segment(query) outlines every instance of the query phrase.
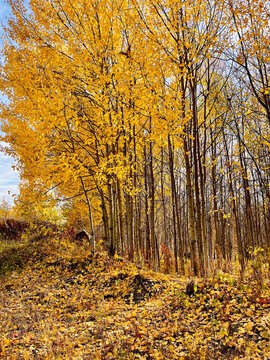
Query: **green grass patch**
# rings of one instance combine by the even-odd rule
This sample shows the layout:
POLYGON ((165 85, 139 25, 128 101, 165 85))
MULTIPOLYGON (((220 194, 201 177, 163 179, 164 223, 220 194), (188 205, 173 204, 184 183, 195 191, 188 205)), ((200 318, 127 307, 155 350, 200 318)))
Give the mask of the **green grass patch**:
POLYGON ((11 271, 18 270, 22 269, 27 262, 33 257, 34 252, 37 248, 33 244, 29 244, 27 240, 19 243, 14 241, 10 242, 0 242, 0 275, 4 275, 11 271))

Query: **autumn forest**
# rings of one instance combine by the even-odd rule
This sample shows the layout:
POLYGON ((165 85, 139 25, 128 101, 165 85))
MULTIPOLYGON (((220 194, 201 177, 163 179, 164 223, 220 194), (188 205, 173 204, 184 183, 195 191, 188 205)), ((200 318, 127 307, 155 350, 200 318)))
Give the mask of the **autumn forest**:
POLYGON ((0 54, 0 162, 10 156, 20 177, 19 190, 12 203, 0 199, 0 359, 67 360, 270 360, 270 36, 270 1, 264 0, 5 0, 8 18, 1 26, 0 54))
POLYGON ((0 89, 5 98, 1 108, 3 139, 8 145, 6 151, 16 159, 16 166, 21 176, 20 193, 16 201, 28 212, 36 203, 61 209, 67 221, 74 224, 81 218, 82 227, 89 232, 92 252, 101 244, 111 256, 116 254, 136 263, 161 272, 185 274, 189 262, 191 272, 197 276, 206 277, 216 268, 238 266, 241 274, 254 251, 268 251, 270 243, 270 75, 269 2, 260 0, 184 0, 95 0, 33 0, 29 1, 9 0, 13 13, 5 30, 5 44, 2 50, 2 59, 0 89))

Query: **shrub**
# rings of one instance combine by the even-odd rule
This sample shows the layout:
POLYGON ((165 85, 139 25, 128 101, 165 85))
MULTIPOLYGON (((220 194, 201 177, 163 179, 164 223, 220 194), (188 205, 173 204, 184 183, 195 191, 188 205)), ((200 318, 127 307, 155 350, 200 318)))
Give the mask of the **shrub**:
POLYGON ((29 223, 25 221, 18 220, 12 219, 7 219, 5 220, 0 222, 0 238, 1 240, 10 241, 20 241, 21 239, 22 234, 29 228, 29 223))

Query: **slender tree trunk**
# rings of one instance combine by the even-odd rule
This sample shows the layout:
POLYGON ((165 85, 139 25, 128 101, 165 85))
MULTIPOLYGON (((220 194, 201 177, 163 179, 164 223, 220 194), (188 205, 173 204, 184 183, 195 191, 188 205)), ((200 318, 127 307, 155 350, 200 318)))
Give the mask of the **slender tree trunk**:
POLYGON ((189 219, 189 227, 191 246, 191 258, 193 269, 195 276, 199 276, 200 274, 199 267, 198 254, 196 238, 195 223, 194 206, 192 189, 191 174, 191 169, 189 161, 187 143, 186 139, 184 139, 184 154, 186 170, 187 186, 188 205, 189 219))
POLYGON ((169 246, 168 241, 167 222, 167 218, 166 214, 167 212, 165 200, 164 191, 164 149, 162 146, 161 153, 161 175, 160 179, 161 185, 161 195, 162 201, 163 217, 164 241, 164 256, 165 268, 165 272, 168 273, 169 271, 170 264, 169 257, 169 246))
POLYGON ((240 232, 240 227, 237 212, 236 198, 234 193, 232 176, 231 171, 231 163, 229 157, 229 153, 227 143, 224 132, 224 129, 222 133, 223 134, 223 138, 225 147, 227 162, 227 164, 229 168, 228 176, 229 180, 228 182, 230 194, 232 199, 232 210, 234 218, 235 225, 235 229, 237 244, 240 263, 241 269, 241 274, 243 274, 245 265, 244 262, 244 254, 243 249, 240 232))
POLYGON ((121 254, 123 257, 124 253, 124 220, 123 211, 122 200, 121 191, 121 187, 119 179, 117 179, 117 186, 118 210, 119 223, 120 241, 121 254))
POLYGON ((195 222, 198 245, 200 264, 200 269, 203 274, 205 273, 204 253, 202 237, 202 225, 201 204, 200 195, 199 182, 198 159, 200 155, 199 153, 200 151, 198 147, 198 143, 197 139, 198 135, 197 109, 196 100, 196 89, 194 84, 191 85, 192 103, 193 125, 193 147, 194 179, 195 205, 196 203, 196 222, 195 222))
POLYGON ((168 139, 169 161, 170 168, 171 186, 172 198, 173 210, 174 232, 174 240, 175 262, 175 271, 178 272, 178 252, 180 256, 180 270, 183 275, 185 271, 184 268, 184 261, 183 246, 181 236, 181 228, 179 212, 178 204, 178 200, 176 190, 176 186, 174 174, 174 162, 173 151, 170 137, 168 134, 168 139))
POLYGON ((95 242, 96 242, 95 238, 95 234, 93 222, 92 209, 91 205, 84 182, 82 176, 80 176, 80 178, 83 189, 87 204, 88 208, 89 218, 90 232, 92 244, 92 253, 95 253, 95 242))
POLYGON ((145 211, 146 231, 146 243, 145 248, 146 252, 145 256, 146 258, 146 262, 149 267, 150 263, 150 248, 151 250, 150 241, 150 234, 149 215, 148 196, 148 163, 147 154, 146 145, 144 145, 144 164, 145 162, 144 169, 144 173, 145 201, 145 211))
POLYGON ((150 211, 151 227, 150 231, 151 241, 151 255, 153 267, 156 271, 157 265, 156 258, 156 254, 157 248, 156 248, 155 227, 155 194, 153 166, 153 145, 151 141, 150 142, 149 147, 150 163, 149 161, 150 173, 150 178, 149 176, 150 183, 149 187, 150 207, 150 211))

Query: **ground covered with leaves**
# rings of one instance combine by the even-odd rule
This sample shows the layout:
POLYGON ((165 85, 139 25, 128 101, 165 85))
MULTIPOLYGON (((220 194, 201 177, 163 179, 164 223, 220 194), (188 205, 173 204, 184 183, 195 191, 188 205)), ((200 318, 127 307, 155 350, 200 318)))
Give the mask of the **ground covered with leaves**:
POLYGON ((197 284, 186 287, 192 279, 166 276, 139 268, 121 258, 112 259, 101 253, 92 256, 88 250, 79 251, 74 248, 60 252, 44 245, 36 248, 26 259, 24 263, 20 258, 20 267, 15 271, 3 271, 0 280, 0 359, 7 359, 144 359, 183 359, 187 360, 206 359, 270 359, 270 294, 269 281, 265 279, 261 285, 253 276, 241 282, 233 276, 221 273, 214 278, 206 280, 197 280, 197 284))

